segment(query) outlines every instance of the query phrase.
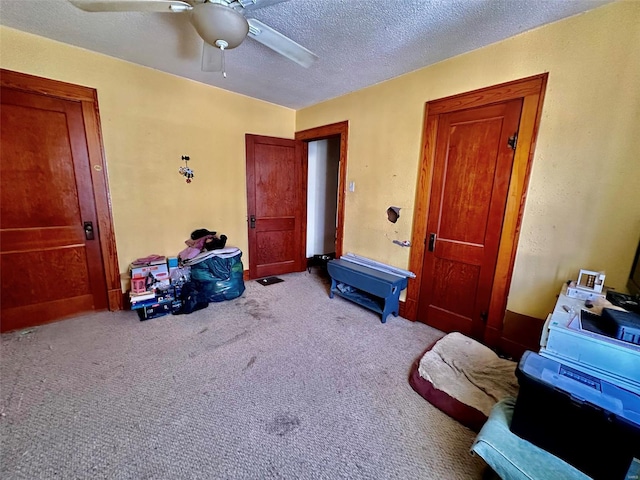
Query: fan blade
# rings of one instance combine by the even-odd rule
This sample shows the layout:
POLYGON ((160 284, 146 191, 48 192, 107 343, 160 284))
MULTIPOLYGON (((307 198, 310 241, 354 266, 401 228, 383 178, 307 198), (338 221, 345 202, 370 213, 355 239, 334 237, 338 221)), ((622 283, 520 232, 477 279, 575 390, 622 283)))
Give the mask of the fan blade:
POLYGON ((74 6, 85 11, 92 12, 124 12, 128 11, 143 12, 179 12, 191 10, 192 6, 188 3, 178 0, 69 0, 74 6))
POLYGON ((223 54, 222 50, 203 41, 203 48, 201 69, 205 72, 217 72, 222 71, 223 67, 223 54))
POLYGON ((248 12, 262 8, 270 6, 275 4, 284 2, 290 0, 236 0, 231 2, 229 6, 238 10, 248 12))
POLYGON ((247 19, 250 28, 248 36, 280 54, 306 68, 312 65, 318 58, 317 56, 307 49, 274 29, 255 19, 247 19))

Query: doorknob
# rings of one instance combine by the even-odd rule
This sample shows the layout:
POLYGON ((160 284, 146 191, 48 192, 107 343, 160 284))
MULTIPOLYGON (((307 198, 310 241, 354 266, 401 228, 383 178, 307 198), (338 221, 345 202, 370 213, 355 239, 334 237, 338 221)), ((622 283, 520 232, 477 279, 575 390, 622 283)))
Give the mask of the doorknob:
POLYGON ((256 227, 256 219, 255 215, 251 215, 250 218, 250 228, 255 229, 256 227))
POLYGON ((435 247, 436 237, 437 237, 436 233, 431 233, 429 237, 428 250, 428 251, 433 252, 435 247))
POLYGON ((94 234, 94 230, 92 222, 88 221, 90 222, 84 222, 83 225, 84 230, 85 234, 85 238, 88 240, 92 240, 95 238, 94 234))

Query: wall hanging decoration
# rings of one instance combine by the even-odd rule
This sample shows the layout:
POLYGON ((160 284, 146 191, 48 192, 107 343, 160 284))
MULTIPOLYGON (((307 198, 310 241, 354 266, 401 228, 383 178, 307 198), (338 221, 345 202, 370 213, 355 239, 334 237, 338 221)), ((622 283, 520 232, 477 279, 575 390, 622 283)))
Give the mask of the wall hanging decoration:
POLYGON ((183 155, 181 158, 185 163, 185 165, 181 167, 180 166, 179 173, 186 178, 186 183, 191 183, 193 176, 194 178, 194 173, 192 169, 188 167, 188 163, 191 157, 183 155))

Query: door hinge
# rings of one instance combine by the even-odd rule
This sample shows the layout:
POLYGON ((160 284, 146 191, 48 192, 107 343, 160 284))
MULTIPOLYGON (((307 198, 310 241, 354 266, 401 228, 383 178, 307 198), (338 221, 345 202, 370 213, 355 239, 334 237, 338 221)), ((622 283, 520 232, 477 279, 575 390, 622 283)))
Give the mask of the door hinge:
POLYGON ((488 319, 488 312, 484 311, 482 313, 481 311, 480 317, 483 323, 486 324, 488 319))
POLYGON ((518 136, 517 133, 514 133, 510 138, 509 136, 508 143, 507 141, 509 147, 513 150, 515 150, 516 149, 518 136))

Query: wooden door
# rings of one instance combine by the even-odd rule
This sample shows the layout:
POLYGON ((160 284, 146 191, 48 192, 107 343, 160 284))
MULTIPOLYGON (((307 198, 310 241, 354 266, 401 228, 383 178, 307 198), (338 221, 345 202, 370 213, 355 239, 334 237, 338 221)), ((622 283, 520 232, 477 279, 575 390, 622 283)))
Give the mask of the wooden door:
POLYGON ((515 100, 482 107, 462 110, 441 115, 438 123, 427 226, 427 246, 423 263, 418 319, 444 331, 457 331, 482 339, 488 313, 504 214, 514 155, 514 141, 509 139, 517 134, 522 106, 522 99, 515 100))
POLYGON ((305 255, 303 239, 303 226, 305 222, 306 189, 303 183, 303 145, 301 141, 246 134, 247 196, 248 210, 249 268, 250 278, 259 278, 305 270, 305 255))
POLYGON ((108 306, 107 289, 98 229, 98 222, 90 169, 88 148, 81 102, 68 100, 2 87, 1 94, 0 219, 1 295, 2 331, 36 325, 108 306), (85 228, 93 238, 86 240, 85 228))

